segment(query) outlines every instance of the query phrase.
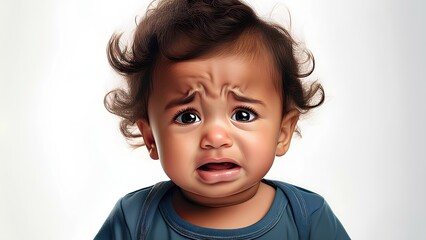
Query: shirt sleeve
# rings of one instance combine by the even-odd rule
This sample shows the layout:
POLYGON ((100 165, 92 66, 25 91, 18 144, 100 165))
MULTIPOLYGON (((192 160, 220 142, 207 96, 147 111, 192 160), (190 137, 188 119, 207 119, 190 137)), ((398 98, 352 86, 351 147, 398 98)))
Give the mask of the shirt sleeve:
POLYGON ((131 240, 131 236, 123 213, 122 204, 122 198, 116 204, 112 211, 95 237, 94 240, 131 240))
POLYGON ((323 205, 311 215, 311 223, 310 240, 323 240, 325 239, 330 240, 350 240, 350 238, 345 230, 343 226, 334 214, 328 204, 324 201, 323 205))

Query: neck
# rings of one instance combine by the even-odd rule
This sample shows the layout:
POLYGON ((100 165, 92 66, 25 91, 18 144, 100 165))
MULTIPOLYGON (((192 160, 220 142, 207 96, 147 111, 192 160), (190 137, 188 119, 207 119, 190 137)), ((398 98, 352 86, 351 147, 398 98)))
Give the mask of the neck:
POLYGON ((264 217, 272 204, 275 194, 275 189, 264 183, 258 183, 244 191, 237 194, 221 198, 207 198, 202 196, 196 195, 180 190, 175 191, 173 195, 173 205, 178 215, 185 220, 193 224, 203 227, 223 229, 232 229, 245 227, 253 224, 264 217))

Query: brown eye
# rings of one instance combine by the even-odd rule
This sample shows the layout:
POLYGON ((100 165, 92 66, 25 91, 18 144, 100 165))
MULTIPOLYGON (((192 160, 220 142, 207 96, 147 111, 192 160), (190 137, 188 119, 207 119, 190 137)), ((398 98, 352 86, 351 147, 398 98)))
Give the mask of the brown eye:
POLYGON ((200 120, 200 119, 195 113, 191 112, 182 112, 175 117, 175 121, 181 124, 190 124, 201 121, 200 120))
POLYGON ((239 109, 235 111, 231 118, 233 120, 241 122, 250 122, 256 119, 257 115, 257 114, 252 111, 244 109, 239 109))

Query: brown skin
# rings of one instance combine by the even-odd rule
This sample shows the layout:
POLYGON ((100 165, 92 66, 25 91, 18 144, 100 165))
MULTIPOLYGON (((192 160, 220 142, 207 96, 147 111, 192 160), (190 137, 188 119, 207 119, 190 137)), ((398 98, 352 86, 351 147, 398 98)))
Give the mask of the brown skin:
POLYGON ((178 214, 187 221, 198 226, 219 229, 233 229, 246 227, 255 223, 265 216, 272 204, 275 194, 275 189, 267 184, 261 182, 258 188, 251 188, 245 192, 247 195, 247 200, 238 204, 235 204, 223 207, 208 207, 189 201, 179 192, 175 192, 174 197, 174 205, 178 214))
POLYGON ((148 105, 149 122, 141 119, 137 123, 152 159, 159 159, 165 172, 179 188, 173 195, 174 206, 178 214, 187 221, 193 224, 205 227, 225 229, 239 228, 251 225, 260 220, 269 210, 275 195, 275 189, 261 181, 271 167, 276 156, 282 156, 287 152, 299 115, 298 110, 291 110, 283 117, 282 110, 282 97, 276 87, 278 76, 270 66, 274 66, 269 56, 264 53, 251 59, 236 55, 212 56, 175 63, 161 60, 154 72, 153 79, 153 89, 148 105), (200 170, 200 166, 208 166, 208 162, 218 164, 224 162, 232 163, 233 167, 229 169, 216 169, 200 170))

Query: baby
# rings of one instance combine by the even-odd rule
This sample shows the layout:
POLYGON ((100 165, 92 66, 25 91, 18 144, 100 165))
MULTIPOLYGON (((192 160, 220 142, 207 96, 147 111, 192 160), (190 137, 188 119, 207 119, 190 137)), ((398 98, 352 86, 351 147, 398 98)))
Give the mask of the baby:
POLYGON ((142 138, 151 158, 160 160, 163 169, 171 180, 130 193, 120 199, 97 235, 95 239, 319 239, 350 239, 343 227, 321 196, 311 192, 283 182, 264 179, 276 156, 282 156, 287 152, 300 115, 322 104, 324 100, 324 90, 317 82, 305 87, 300 80, 312 73, 314 67, 312 55, 307 51, 303 51, 312 63, 310 71, 304 72, 296 52, 297 44, 284 28, 259 19, 250 7, 238 0, 160 0, 146 15, 137 26, 131 47, 120 48, 120 34, 112 36, 108 48, 108 57, 113 68, 125 77, 128 85, 127 90, 117 89, 107 94, 105 104, 108 110, 122 117, 121 130, 128 139, 142 138), (133 130, 137 126, 139 133, 133 130))

